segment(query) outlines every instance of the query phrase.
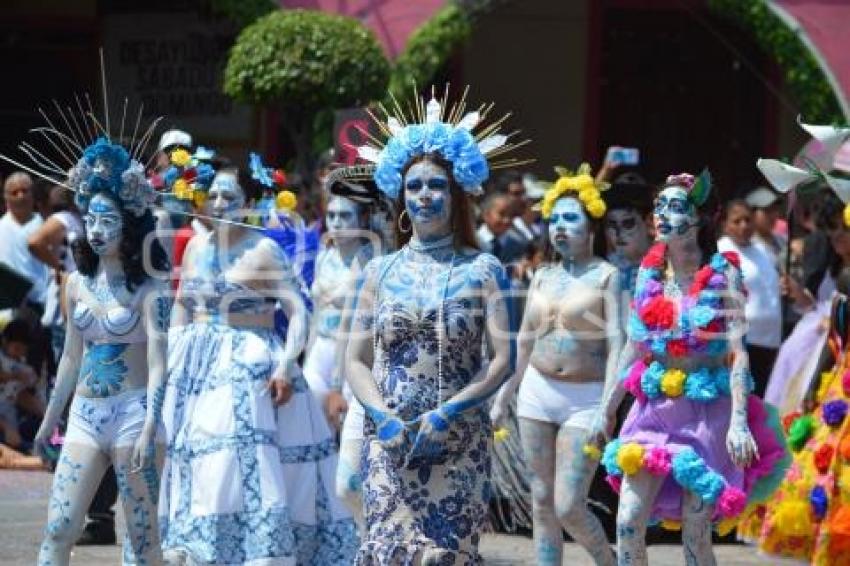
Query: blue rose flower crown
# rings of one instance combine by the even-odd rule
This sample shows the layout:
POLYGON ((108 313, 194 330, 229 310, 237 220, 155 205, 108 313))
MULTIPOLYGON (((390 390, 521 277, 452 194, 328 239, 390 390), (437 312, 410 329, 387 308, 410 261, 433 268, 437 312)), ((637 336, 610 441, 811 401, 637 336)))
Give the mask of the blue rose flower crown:
POLYGON ((498 132, 510 113, 489 125, 482 124, 493 105, 484 105, 473 111, 466 113, 466 88, 460 101, 449 107, 447 86, 440 101, 435 97, 433 87, 430 100, 426 101, 417 94, 411 105, 410 117, 406 115, 399 103, 392 97, 394 112, 388 111, 381 103, 380 108, 387 119, 382 120, 370 112, 371 117, 387 140, 383 142, 369 135, 370 143, 357 148, 359 158, 376 165, 374 179, 379 189, 390 198, 397 199, 402 183, 402 171, 409 161, 418 155, 436 153, 452 164, 452 175, 465 192, 479 195, 482 191, 481 185, 488 179, 491 169, 514 167, 531 162, 531 160, 505 159, 495 163, 494 158, 527 144, 529 140, 513 143, 508 141, 516 132, 506 135, 498 132))
MULTIPOLYGON (((136 217, 140 217, 150 210, 158 196, 146 177, 144 165, 139 161, 144 153, 161 118, 154 119, 146 130, 139 132, 141 109, 138 114, 130 141, 126 145, 112 141, 108 111, 101 122, 96 118, 90 99, 87 94, 82 98, 74 96, 76 109, 69 104, 64 108, 54 100, 52 113, 45 112, 42 108, 37 109, 46 123, 29 131, 37 136, 36 145, 25 140, 17 146, 33 165, 28 166, 5 155, 0 155, 1 159, 56 185, 62 186, 74 192, 76 205, 85 213, 92 198, 98 193, 107 192, 116 199, 121 207, 136 217)), ((127 106, 125 99, 118 140, 124 140, 127 106)), ((127 123, 127 135, 131 132, 127 123)))

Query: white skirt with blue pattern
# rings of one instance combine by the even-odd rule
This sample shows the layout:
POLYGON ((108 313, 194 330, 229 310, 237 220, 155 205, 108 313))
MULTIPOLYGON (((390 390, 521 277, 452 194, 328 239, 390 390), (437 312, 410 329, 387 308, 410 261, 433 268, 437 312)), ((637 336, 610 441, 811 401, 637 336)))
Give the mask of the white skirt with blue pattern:
POLYGON ((163 413, 168 443, 159 504, 161 539, 166 556, 179 556, 191 563, 246 564, 251 566, 349 563, 357 547, 356 527, 348 512, 331 497, 337 455, 327 424, 317 427, 324 417, 299 373, 293 382, 295 393, 287 404, 275 411, 266 385, 283 346, 273 330, 236 328, 212 323, 195 323, 169 330, 169 377, 163 413))

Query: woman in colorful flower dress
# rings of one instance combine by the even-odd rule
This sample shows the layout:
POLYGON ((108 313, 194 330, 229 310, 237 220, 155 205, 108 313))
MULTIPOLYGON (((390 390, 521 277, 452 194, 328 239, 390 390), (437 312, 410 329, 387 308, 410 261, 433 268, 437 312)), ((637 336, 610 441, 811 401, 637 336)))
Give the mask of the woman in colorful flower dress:
MULTIPOLYGON (((747 537, 756 541, 761 551, 772 556, 808 560, 817 565, 850 565, 850 447, 850 420, 846 419, 850 394, 850 268, 845 268, 834 278, 839 292, 833 297, 827 344, 816 363, 817 376, 813 380, 804 400, 805 412, 797 411, 785 415, 783 419, 793 460, 780 487, 770 501, 749 515, 747 537)), ((850 239, 850 230, 836 212, 829 224, 830 239, 850 239)), ((840 248, 844 242, 833 242, 840 248)))
POLYGON ((587 494, 599 460, 584 450, 588 434, 599 410, 605 386, 612 387, 616 379, 616 365, 621 346, 617 299, 620 291, 617 269, 592 253, 594 229, 605 213, 605 204, 587 166, 583 165, 576 174, 561 170, 561 176, 545 195, 542 204, 542 216, 547 222, 550 263, 537 271, 531 283, 519 336, 517 372, 500 391, 490 414, 497 427, 508 413, 509 401, 518 387, 517 411, 523 450, 532 472, 533 520, 537 565, 561 565, 563 546, 562 527, 591 555, 597 564, 615 564, 615 558, 601 523, 588 508, 587 494))
POLYGON ((357 564, 482 564, 477 545, 486 520, 490 488, 490 424, 484 403, 512 371, 513 353, 506 296, 507 282, 503 268, 493 256, 475 251, 467 192, 476 192, 490 171, 485 154, 504 146, 506 138, 486 129, 477 143, 472 131, 481 121, 477 112, 463 116, 463 104, 450 110, 432 98, 431 102, 416 101, 415 123, 409 123, 404 116, 392 117, 381 128, 391 135, 384 149, 360 148, 361 156, 378 164, 374 178, 380 189, 399 203, 398 238, 401 250, 368 263, 358 297, 348 348, 346 377, 367 415, 363 491, 367 533, 356 560, 357 564), (485 343, 490 356, 489 365, 484 358, 485 343))
POLYGON ((706 171, 697 178, 687 174, 670 176, 656 199, 654 214, 657 242, 646 255, 639 271, 629 329, 629 339, 621 358, 621 387, 611 389, 595 428, 600 434, 612 430, 616 407, 624 389, 636 398, 618 438, 606 445, 602 459, 613 487, 620 492, 617 526, 618 561, 622 564, 648 564, 644 536, 650 520, 671 528, 682 528, 686 563, 704 565, 716 563, 711 544, 712 523, 723 532, 733 526, 746 506, 769 495, 775 488, 784 469, 784 440, 777 420, 755 396, 750 395, 751 383, 742 339, 744 291, 737 256, 714 254, 705 265, 706 244, 715 240, 698 238, 702 222, 697 209, 706 202, 711 181, 706 171))
POLYGON ((241 564, 295 564, 295 542, 284 473, 284 447, 276 407, 291 401, 294 392, 308 392, 296 362, 306 339, 306 311, 296 276, 279 245, 242 223, 248 198, 243 187, 248 181, 234 169, 218 170, 203 200, 203 214, 214 219, 212 232, 195 236, 186 247, 170 332, 168 368, 169 378, 163 415, 168 443, 159 510, 163 549, 167 556, 195 563, 241 564), (276 303, 282 305, 290 324, 283 344, 274 330, 274 311, 276 303))
POLYGON ((169 262, 156 239, 148 240, 156 226, 151 210, 156 194, 145 179, 143 166, 123 147, 101 138, 87 147, 65 183, 76 192, 76 202, 83 216, 86 236, 73 243, 78 271, 70 275, 65 288, 65 297, 70 318, 54 391, 35 441, 37 452, 47 461, 53 449, 49 441, 70 397, 74 397, 70 407, 66 434, 54 477, 45 538, 37 558, 40 565, 68 565, 71 548, 83 527, 85 514, 104 473, 110 465, 114 467, 126 520, 128 536, 124 546, 124 563, 158 563, 162 561, 156 518, 159 473, 156 460, 157 434, 164 391, 169 302, 165 285, 149 276, 149 266, 167 275, 169 262))

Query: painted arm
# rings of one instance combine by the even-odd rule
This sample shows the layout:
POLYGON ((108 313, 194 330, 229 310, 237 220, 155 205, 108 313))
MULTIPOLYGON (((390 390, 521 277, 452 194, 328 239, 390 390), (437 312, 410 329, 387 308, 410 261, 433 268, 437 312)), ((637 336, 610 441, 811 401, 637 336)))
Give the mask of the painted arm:
POLYGON ((182 263, 179 271, 180 275, 178 286, 171 305, 171 312, 170 327, 179 327, 187 324, 192 320, 192 315, 186 308, 181 300, 182 295, 184 291, 183 286, 187 277, 194 271, 195 251, 198 247, 201 236, 195 235, 186 245, 182 259, 182 263))
MULTIPOLYGON (((57 371, 57 377, 52 396, 46 409, 44 418, 34 440, 36 452, 43 460, 49 460, 49 440, 67 404, 75 389, 80 371, 84 345, 82 337, 74 324, 70 320, 66 326, 66 335, 61 359, 57 371)), ((69 309, 73 309, 77 302, 76 289, 80 275, 75 273, 70 276, 65 289, 67 302, 69 309)))
POLYGON ((535 301, 535 294, 539 285, 542 270, 538 270, 531 281, 521 324, 516 341, 517 345, 516 368, 512 375, 499 390, 494 401, 490 416, 494 426, 498 427, 502 425, 507 413, 509 404, 520 385, 530 361, 536 339, 540 328, 541 316, 535 301))
POLYGON ((619 273, 615 268, 612 272, 603 288, 607 344, 608 348, 605 372, 605 383, 603 393, 603 402, 611 400, 610 412, 614 415, 622 399, 621 395, 618 401, 615 394, 611 391, 618 388, 620 369, 620 357, 623 350, 623 339, 620 322, 619 293, 620 286, 619 273))
POLYGON ((726 440, 727 450, 733 462, 739 467, 747 467, 753 459, 758 459, 758 448, 750 431, 748 423, 748 401, 751 385, 748 356, 743 340, 746 329, 746 321, 744 315, 744 301, 743 288, 740 282, 740 274, 736 268, 730 266, 726 270, 730 293, 724 302, 727 309, 727 320, 732 320, 727 329, 729 348, 732 358, 732 365, 730 373, 731 415, 726 440))
POLYGON ((62 242, 66 233, 66 228, 64 224, 55 218, 51 216, 28 239, 28 248, 31 254, 53 269, 58 270, 62 268, 62 264, 56 255, 53 250, 57 248, 62 242))
POLYGON ((393 411, 388 408, 378 388, 372 372, 374 362, 374 327, 376 323, 374 316, 376 289, 379 278, 379 267, 382 263, 381 258, 375 258, 367 264, 363 277, 359 281, 359 288, 356 293, 355 306, 353 313, 342 370, 348 381, 353 393, 377 428, 377 438, 386 446, 392 448, 401 446, 404 441, 404 424, 393 411))
POLYGON ((459 417, 461 413, 481 404, 497 391, 514 372, 516 367, 516 341, 512 333, 513 327, 510 311, 510 284, 504 269, 498 261, 490 255, 482 254, 477 261, 481 261, 483 265, 477 267, 482 271, 481 291, 484 308, 485 332, 492 356, 484 378, 472 382, 450 399, 435 409, 426 413, 419 418, 420 427, 413 448, 414 453, 421 451, 427 452, 430 448, 429 444, 442 442, 448 434, 449 423, 459 417))
POLYGON ((167 379, 167 364, 168 330, 171 317, 172 299, 170 290, 165 282, 151 280, 148 291, 142 303, 142 313, 147 335, 147 359, 148 371, 146 416, 141 434, 134 448, 131 464, 133 469, 147 468, 154 463, 156 433, 161 419, 167 379))
MULTIPOLYGON (((270 277, 274 290, 275 297, 279 300, 282 309, 288 320, 288 324, 285 342, 282 354, 275 371, 272 375, 272 381, 282 381, 291 387, 291 377, 296 366, 298 358, 306 344, 309 321, 308 310, 301 293, 300 284, 287 258, 281 248, 271 240, 265 238, 261 244, 267 246, 273 258, 273 266, 271 272, 263 273, 264 277, 270 277)), ((291 391, 282 399, 279 392, 273 388, 273 393, 276 397, 275 402, 279 404, 285 402, 291 395, 291 391)), ((280 386, 272 384, 272 387, 279 388, 280 386)))

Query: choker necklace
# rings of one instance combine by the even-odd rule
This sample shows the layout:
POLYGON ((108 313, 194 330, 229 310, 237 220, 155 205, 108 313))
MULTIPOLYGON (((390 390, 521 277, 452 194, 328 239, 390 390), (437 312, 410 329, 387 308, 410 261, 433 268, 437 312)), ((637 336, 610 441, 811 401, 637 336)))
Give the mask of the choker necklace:
POLYGON ((424 252, 446 247, 452 245, 454 238, 454 234, 450 234, 444 237, 428 242, 414 241, 412 238, 407 244, 413 251, 424 252))

